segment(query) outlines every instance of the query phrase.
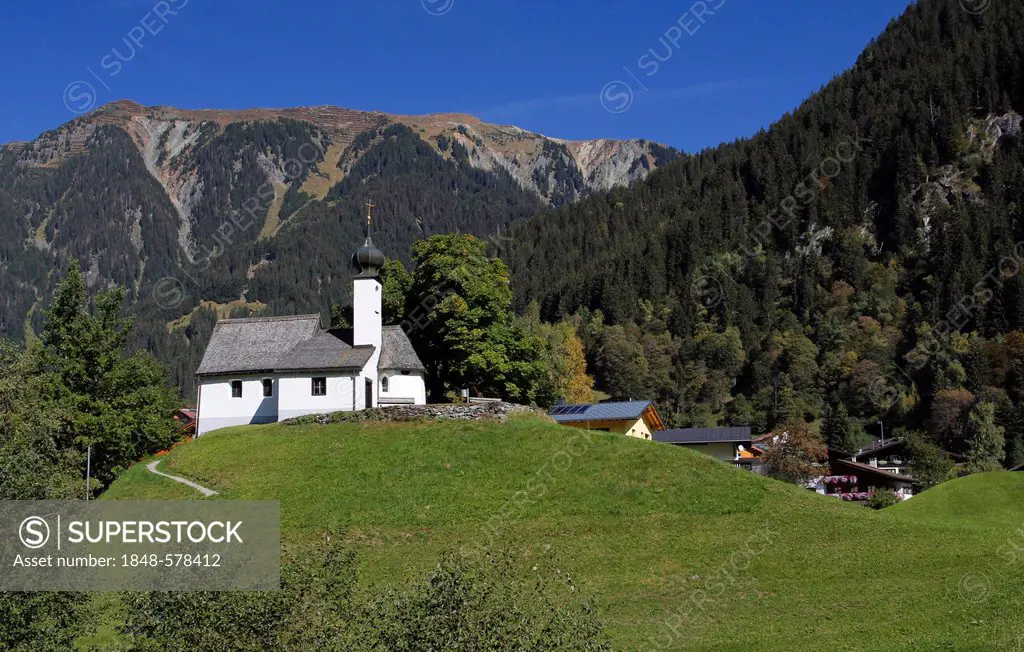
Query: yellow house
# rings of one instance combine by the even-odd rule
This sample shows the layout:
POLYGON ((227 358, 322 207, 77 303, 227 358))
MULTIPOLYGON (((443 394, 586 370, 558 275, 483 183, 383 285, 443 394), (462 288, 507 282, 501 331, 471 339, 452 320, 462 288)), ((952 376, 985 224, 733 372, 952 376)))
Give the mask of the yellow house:
POLYGON ((664 429, 664 424, 651 401, 629 401, 627 402, 614 402, 584 405, 557 405, 549 413, 559 424, 583 429, 621 434, 651 441, 654 433, 664 429))

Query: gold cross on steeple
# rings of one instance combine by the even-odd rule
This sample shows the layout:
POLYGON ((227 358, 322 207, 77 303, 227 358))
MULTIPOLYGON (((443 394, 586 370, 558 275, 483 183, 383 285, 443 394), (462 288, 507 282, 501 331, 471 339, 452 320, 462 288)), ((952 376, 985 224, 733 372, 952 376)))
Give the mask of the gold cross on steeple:
POLYGON ((367 208, 367 225, 370 226, 372 219, 372 209, 376 207, 372 200, 368 200, 365 204, 367 208))

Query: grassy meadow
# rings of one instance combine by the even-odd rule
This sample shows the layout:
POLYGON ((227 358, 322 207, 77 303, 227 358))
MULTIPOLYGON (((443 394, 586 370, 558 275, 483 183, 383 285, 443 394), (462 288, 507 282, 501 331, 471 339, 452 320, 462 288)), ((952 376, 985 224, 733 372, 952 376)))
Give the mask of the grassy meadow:
MULTIPOLYGON (((1021 564, 1006 564, 1007 541, 1017 541, 1023 550, 1024 474, 989 474, 950 482, 896 507, 876 512, 743 471, 688 450, 618 436, 561 427, 537 417, 517 417, 505 423, 477 422, 249 426, 219 431, 175 449, 160 465, 162 471, 181 475, 221 492, 215 499, 280 499, 283 540, 301 545, 329 525, 343 525, 359 558, 362 584, 390 584, 423 575, 444 551, 490 544, 511 549, 524 559, 523 574, 532 572, 531 559, 554 558, 597 603, 615 649, 778 650, 983 650, 1024 648, 1024 626, 1014 617, 1024 605, 1021 564)), ((103 494, 105 499, 203 499, 195 490, 149 473, 141 463, 128 471, 103 494)))

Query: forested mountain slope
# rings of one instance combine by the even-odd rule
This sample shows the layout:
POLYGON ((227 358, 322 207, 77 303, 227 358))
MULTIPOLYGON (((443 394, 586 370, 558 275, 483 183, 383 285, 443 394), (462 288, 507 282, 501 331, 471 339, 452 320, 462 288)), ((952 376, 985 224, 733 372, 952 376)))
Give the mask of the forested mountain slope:
POLYGON ((756 136, 678 159, 630 188, 616 189, 538 217, 519 229, 510 262, 519 307, 539 298, 544 316, 555 318, 581 312, 591 360, 606 391, 623 396, 655 395, 678 422, 753 424, 759 428, 842 408, 877 434, 877 422, 925 428, 951 448, 963 447, 972 430, 966 415, 979 404, 991 403, 1012 447, 1024 421, 1024 333, 1024 202, 1024 146, 1020 116, 1024 109, 1024 2, 997 2, 980 13, 969 13, 955 0, 924 0, 914 4, 864 51, 853 68, 833 80, 796 110, 756 136))
POLYGON ((255 312, 274 314, 317 311, 349 300, 348 258, 365 236, 365 201, 377 203, 376 242, 388 254, 407 261, 411 243, 428 235, 458 231, 491 237, 548 206, 558 206, 600 190, 635 181, 677 155, 674 151, 646 141, 562 141, 461 115, 395 116, 329 107, 240 111, 191 111, 121 102, 110 104, 27 143, 11 143, 0 148, 0 228, 7 234, 0 246, 0 335, 21 341, 39 329, 37 307, 53 290, 52 272, 79 258, 93 289, 124 285, 138 323, 136 345, 149 348, 171 366, 181 387, 186 390, 216 317, 255 312))

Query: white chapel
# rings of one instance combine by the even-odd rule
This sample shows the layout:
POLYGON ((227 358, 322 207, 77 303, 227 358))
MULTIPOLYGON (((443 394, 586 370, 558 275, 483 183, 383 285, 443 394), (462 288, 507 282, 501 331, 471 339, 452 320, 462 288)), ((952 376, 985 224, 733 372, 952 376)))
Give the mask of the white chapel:
POLYGON ((326 327, 319 314, 283 317, 228 319, 218 321, 197 373, 199 387, 197 436, 228 426, 269 423, 299 416, 388 406, 426 403, 425 369, 401 326, 382 326, 382 288, 379 273, 385 259, 368 236, 363 246, 354 253, 353 329, 336 331, 326 327))

